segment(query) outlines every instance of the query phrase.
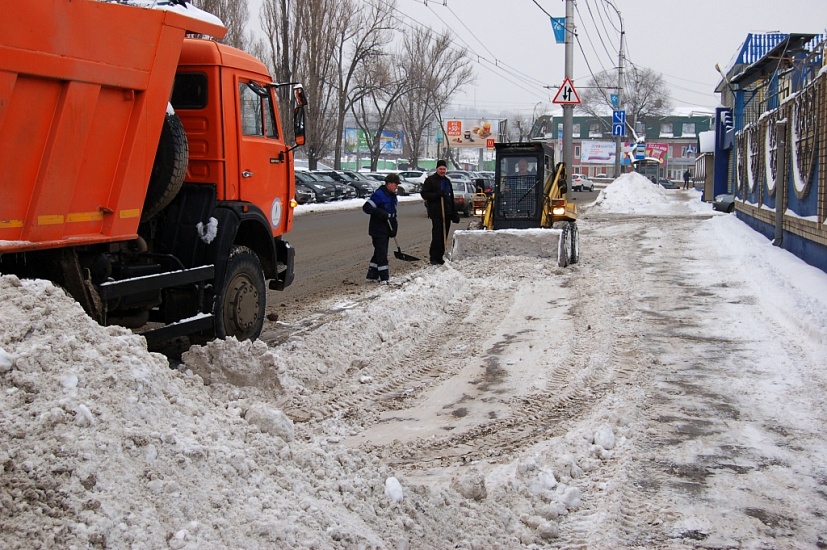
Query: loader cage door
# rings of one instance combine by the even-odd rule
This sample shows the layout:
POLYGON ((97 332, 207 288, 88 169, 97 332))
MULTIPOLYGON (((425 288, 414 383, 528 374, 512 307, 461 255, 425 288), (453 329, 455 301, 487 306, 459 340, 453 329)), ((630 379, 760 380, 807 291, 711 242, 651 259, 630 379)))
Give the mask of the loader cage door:
POLYGON ((542 156, 523 154, 503 157, 498 158, 496 182, 494 213, 494 228, 532 228, 539 227, 542 215, 543 199, 542 187, 543 179, 543 171, 542 156))

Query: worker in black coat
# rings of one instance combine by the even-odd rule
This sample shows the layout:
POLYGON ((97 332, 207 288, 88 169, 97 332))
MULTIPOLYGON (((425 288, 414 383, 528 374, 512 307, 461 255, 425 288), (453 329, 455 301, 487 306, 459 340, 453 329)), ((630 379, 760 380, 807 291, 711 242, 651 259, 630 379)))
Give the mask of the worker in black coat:
POLYGON ((445 250, 451 222, 459 223, 459 215, 455 208, 453 188, 450 179, 446 176, 447 166, 445 160, 438 160, 436 172, 428 177, 424 182, 420 193, 426 204, 428 215, 432 223, 432 233, 429 251, 430 264, 435 265, 444 264, 445 250))
POLYGON ((398 199, 396 194, 400 180, 398 174, 388 174, 385 178, 385 184, 376 189, 363 206, 363 211, 370 215, 368 232, 371 237, 374 251, 370 261, 366 279, 372 281, 389 283, 389 272, 388 251, 389 239, 396 236, 398 228, 397 209, 398 199))

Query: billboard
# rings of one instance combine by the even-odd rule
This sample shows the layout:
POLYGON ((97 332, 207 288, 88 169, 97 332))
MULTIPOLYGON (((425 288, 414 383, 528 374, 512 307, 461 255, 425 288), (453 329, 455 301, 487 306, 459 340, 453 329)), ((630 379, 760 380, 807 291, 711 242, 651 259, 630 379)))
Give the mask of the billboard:
POLYGON ((498 137, 497 127, 492 126, 492 122, 484 119, 451 119, 445 121, 446 145, 451 147, 472 148, 486 148, 493 149, 498 137))
MULTIPOLYGON (((363 130, 355 128, 346 128, 344 134, 344 149, 347 154, 359 154, 369 155, 370 149, 368 142, 368 136, 363 130)), ((404 133, 387 130, 383 130, 380 137, 381 148, 380 155, 403 155, 404 133)))
POLYGON ((598 164, 615 164, 616 146, 615 142, 609 141, 590 141, 581 142, 581 153, 580 157, 581 163, 598 164))

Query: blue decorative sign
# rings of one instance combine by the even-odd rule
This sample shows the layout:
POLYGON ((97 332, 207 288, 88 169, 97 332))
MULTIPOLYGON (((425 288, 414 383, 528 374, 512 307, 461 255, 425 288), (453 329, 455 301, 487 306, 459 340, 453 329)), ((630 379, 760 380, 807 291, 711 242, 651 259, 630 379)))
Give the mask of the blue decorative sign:
POLYGON ((557 18, 551 17, 550 19, 554 34, 556 43, 565 43, 566 23, 565 25, 566 18, 564 17, 557 18))

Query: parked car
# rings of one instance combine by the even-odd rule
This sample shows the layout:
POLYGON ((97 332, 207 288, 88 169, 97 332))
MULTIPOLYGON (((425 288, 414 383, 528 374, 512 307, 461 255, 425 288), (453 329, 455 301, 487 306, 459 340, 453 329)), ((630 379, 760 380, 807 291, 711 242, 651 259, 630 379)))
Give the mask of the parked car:
POLYGON ((416 194, 421 191, 422 185, 427 177, 427 173, 422 171, 401 171, 396 174, 400 176, 401 181, 397 191, 401 195, 407 195, 416 194), (402 175, 406 173, 406 177, 402 175))
POLYGON ((398 172, 399 178, 412 182, 417 183, 421 186, 424 182, 428 175, 427 171, 419 170, 407 170, 398 172))
POLYGON ((734 211, 734 205, 735 199, 734 194, 720 194, 715 196, 713 201, 712 206, 714 210, 723 212, 730 213, 734 211))
POLYGON ((406 180, 401 180, 399 185, 397 189, 397 194, 403 196, 420 193, 421 189, 421 184, 414 182, 406 180))
POLYGON ((473 212, 473 200, 475 193, 476 186, 468 180, 463 179, 463 180, 458 179, 456 180, 452 180, 452 184, 454 195, 454 204, 456 210, 466 217, 470 217, 473 212))
POLYGON ((316 203, 317 201, 315 192, 312 188, 305 184, 301 183, 297 179, 295 186, 295 196, 296 202, 300 205, 316 203))
POLYGON ((386 182, 385 181, 385 176, 386 174, 375 172, 370 172, 362 174, 366 177, 382 183, 386 182))
POLYGON ((681 186, 665 178, 659 178, 658 180, 658 184, 665 189, 679 189, 682 187, 681 186))
POLYGON ((595 178, 608 178, 608 177, 607 173, 603 172, 596 175, 595 178))
POLYGON ((572 186, 572 191, 585 191, 583 190, 594 191, 594 183, 585 176, 581 174, 572 174, 571 178, 572 186))
POLYGON ((305 184, 316 194, 316 202, 321 203, 336 200, 336 187, 320 180, 310 172, 296 170, 295 174, 296 182, 305 184))
POLYGON ((330 175, 331 172, 335 173, 335 171, 312 171, 311 173, 318 179, 323 182, 333 185, 336 190, 336 195, 335 200, 343 200, 357 197, 357 192, 355 188, 346 183, 347 179, 340 175, 334 176, 330 175))
POLYGON ((350 179, 347 184, 355 188, 359 198, 368 198, 379 186, 377 181, 366 177, 361 173, 353 171, 345 170, 341 173, 346 177, 350 179))

